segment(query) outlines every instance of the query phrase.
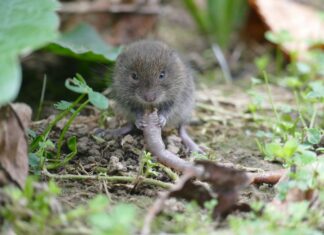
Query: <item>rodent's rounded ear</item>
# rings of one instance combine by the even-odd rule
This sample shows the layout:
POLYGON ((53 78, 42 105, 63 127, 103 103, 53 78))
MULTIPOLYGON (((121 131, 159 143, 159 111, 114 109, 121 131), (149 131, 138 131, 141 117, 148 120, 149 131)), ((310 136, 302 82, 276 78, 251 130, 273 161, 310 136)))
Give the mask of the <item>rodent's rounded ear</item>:
POLYGON ((124 63, 126 58, 125 52, 124 54, 123 52, 119 54, 116 60, 116 63, 124 63))

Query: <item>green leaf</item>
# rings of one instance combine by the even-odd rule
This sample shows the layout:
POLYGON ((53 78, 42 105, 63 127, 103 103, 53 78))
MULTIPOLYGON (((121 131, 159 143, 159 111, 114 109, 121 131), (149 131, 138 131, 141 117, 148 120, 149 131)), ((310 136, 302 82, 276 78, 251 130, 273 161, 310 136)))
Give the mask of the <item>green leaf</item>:
POLYGON ((290 216, 290 221, 293 223, 300 223, 304 219, 307 214, 309 210, 309 202, 307 201, 300 201, 302 202, 293 203, 289 204, 288 209, 288 211, 291 217, 290 216))
POLYGON ((89 101, 95 106, 100 109, 107 109, 108 107, 108 100, 105 96, 98 92, 90 91, 88 95, 89 97, 89 101))
POLYGON ((311 72, 311 68, 308 64, 301 62, 296 62, 296 67, 299 73, 302 74, 309 74, 311 72))
POLYGON ((275 32, 267 31, 265 34, 265 38, 269 41, 276 44, 281 44, 286 43, 293 40, 291 39, 293 39, 290 33, 286 30, 280 30, 282 31, 275 32))
POLYGON ((56 181, 50 180, 48 184, 48 188, 50 192, 54 195, 59 195, 61 193, 61 189, 59 187, 55 182, 56 181))
POLYGON ((84 94, 82 93, 87 93, 92 89, 86 85, 88 84, 86 84, 83 79, 83 81, 77 78, 70 78, 66 80, 65 83, 66 88, 74 92, 84 94))
POLYGON ((287 76, 289 77, 285 77, 280 80, 279 84, 290 88, 298 88, 302 86, 303 84, 298 77, 292 76, 287 76))
POLYGON ((33 153, 29 153, 28 156, 29 162, 29 166, 33 169, 37 169, 39 167, 40 161, 39 157, 37 157, 37 155, 33 153))
POLYGON ((59 24, 59 20, 55 11, 58 7, 57 1, 53 0, 31 0, 27 1, 23 0, 2 0, 0 3, 0 65, 0 106, 14 100, 17 96, 21 83, 21 70, 18 61, 18 54, 27 53, 42 46, 51 40, 55 39, 58 33, 57 30, 59 24))
POLYGON ((109 199, 105 196, 101 195, 97 195, 96 197, 91 200, 90 200, 89 204, 88 204, 91 211, 100 211, 102 210, 109 205, 109 199))
POLYGON ((51 0, 7 0, 2 0, 0 3, 0 45, 1 57, 4 55, 15 55, 33 50, 39 48, 48 42, 54 39, 57 35, 57 29, 59 25, 59 19, 55 11, 59 6, 57 1, 51 0))
POLYGON ((295 152, 297 151, 298 147, 298 143, 295 139, 291 139, 289 140, 285 143, 285 144, 283 148, 284 153, 286 158, 288 158, 292 157, 295 152))
POLYGON ((114 226, 118 226, 118 224, 114 224, 110 216, 107 214, 103 212, 102 213, 98 213, 90 215, 89 221, 93 227, 100 231, 100 233, 98 232, 93 234, 99 235, 100 234, 114 234, 110 232, 108 233, 107 231, 112 229, 114 226))
POLYGON ((16 57, 17 56, 4 56, 0 54, 0 106, 1 106, 13 100, 17 97, 21 84, 21 69, 16 57))
POLYGON ((269 143, 271 144, 266 144, 265 147, 265 151, 268 156, 272 156, 282 158, 284 157, 284 153, 282 148, 280 144, 278 143, 269 143))
POLYGON ((112 213, 114 216, 115 221, 118 222, 121 227, 127 227, 131 226, 136 214, 136 210, 134 206, 125 204, 119 204, 115 206, 112 213))
POLYGON ((297 155, 295 158, 295 160, 296 164, 302 166, 315 162, 317 158, 316 159, 316 154, 314 152, 310 151, 303 151, 302 153, 297 155))
MULTIPOLYGON (((72 104, 72 103, 67 101, 61 100, 63 101, 58 102, 55 104, 54 105, 55 108, 59 110, 62 110, 63 111, 68 109, 72 104)), ((71 109, 72 114, 75 110, 73 109, 71 109)))
POLYGON ((73 152, 76 153, 77 151, 77 140, 76 136, 72 136, 72 137, 68 139, 67 144, 68 148, 73 152))
POLYGON ((247 6, 247 2, 243 0, 208 0, 206 4, 207 6, 206 13, 207 15, 209 32, 215 41, 219 44, 221 48, 226 48, 229 44, 232 33, 237 25, 243 23, 246 12, 247 6))
POLYGON ((312 91, 307 94, 306 98, 313 99, 320 98, 324 98, 324 85, 322 81, 318 81, 310 83, 310 87, 312 88, 312 91))
POLYGON ((108 63, 114 61, 120 53, 121 49, 120 47, 116 48, 111 46, 104 42, 100 36, 95 30, 94 28, 87 24, 81 24, 73 30, 64 34, 58 39, 53 43, 46 48, 52 52, 61 55, 68 56, 83 60, 99 62, 108 63))
POLYGON ((320 142, 321 138, 321 133, 319 129, 313 128, 309 128, 307 131, 307 141, 311 144, 318 144, 320 142))

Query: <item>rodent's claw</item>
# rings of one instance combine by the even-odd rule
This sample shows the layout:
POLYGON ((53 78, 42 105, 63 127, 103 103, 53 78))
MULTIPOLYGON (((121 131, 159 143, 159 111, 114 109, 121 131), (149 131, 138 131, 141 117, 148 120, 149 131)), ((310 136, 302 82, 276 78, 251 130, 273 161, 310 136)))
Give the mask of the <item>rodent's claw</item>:
POLYGON ((138 129, 143 130, 147 125, 147 123, 142 119, 138 119, 135 121, 135 125, 138 129))

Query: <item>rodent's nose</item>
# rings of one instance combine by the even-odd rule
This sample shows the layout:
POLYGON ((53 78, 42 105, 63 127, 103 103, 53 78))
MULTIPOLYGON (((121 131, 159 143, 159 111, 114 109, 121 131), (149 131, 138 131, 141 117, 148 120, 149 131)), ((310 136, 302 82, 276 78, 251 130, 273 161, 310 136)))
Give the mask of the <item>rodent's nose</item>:
POLYGON ((156 94, 152 92, 146 92, 148 93, 144 93, 143 97, 146 102, 154 102, 156 99, 156 94))

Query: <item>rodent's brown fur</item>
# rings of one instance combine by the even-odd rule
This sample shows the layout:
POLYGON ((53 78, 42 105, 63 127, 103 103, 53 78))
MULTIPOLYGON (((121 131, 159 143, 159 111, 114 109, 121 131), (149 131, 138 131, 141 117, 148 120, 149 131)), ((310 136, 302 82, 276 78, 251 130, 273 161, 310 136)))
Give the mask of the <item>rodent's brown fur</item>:
POLYGON ((117 104, 117 107, 128 120, 129 122, 133 122, 144 114, 145 109, 153 107, 158 109, 159 115, 163 115, 166 119, 166 126, 171 127, 177 127, 189 121, 194 105, 194 91, 195 89, 193 76, 190 71, 182 61, 176 52, 163 43, 158 41, 144 40, 133 43, 126 47, 122 53, 118 57, 116 63, 113 79, 113 94, 117 104), (154 102, 145 102, 145 95, 157 97, 154 102), (158 78, 163 70, 165 74, 163 79, 158 78), (135 73, 137 80, 132 79, 132 73, 135 73))

